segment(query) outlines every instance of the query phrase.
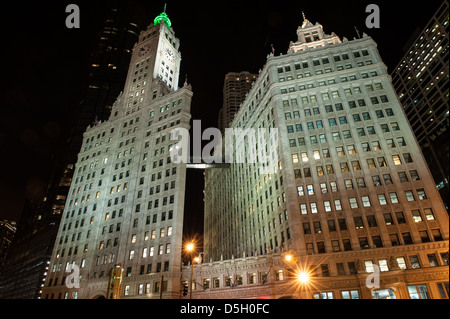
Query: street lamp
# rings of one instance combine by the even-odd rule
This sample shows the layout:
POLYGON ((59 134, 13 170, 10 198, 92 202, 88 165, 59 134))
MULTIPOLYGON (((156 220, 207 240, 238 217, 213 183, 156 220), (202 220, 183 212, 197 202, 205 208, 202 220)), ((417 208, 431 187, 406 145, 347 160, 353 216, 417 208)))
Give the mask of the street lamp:
POLYGON ((297 279, 300 284, 307 284, 309 280, 309 276, 308 273, 300 271, 300 272, 297 273, 297 279))
POLYGON ((295 285, 298 289, 299 299, 301 299, 302 290, 310 285, 310 275, 306 268, 299 265, 298 261, 298 257, 295 257, 293 253, 287 252, 284 256, 284 260, 288 266, 291 278, 293 278, 295 285))
POLYGON ((285 261, 290 262, 293 260, 293 256, 290 254, 286 254, 285 257, 285 261))
POLYGON ((193 259, 192 256, 195 248, 194 243, 191 242, 186 245, 186 251, 190 254, 191 264, 191 271, 190 282, 189 295, 189 299, 192 299, 192 292, 193 274, 193 264, 196 258, 198 263, 198 257, 197 257, 193 259))

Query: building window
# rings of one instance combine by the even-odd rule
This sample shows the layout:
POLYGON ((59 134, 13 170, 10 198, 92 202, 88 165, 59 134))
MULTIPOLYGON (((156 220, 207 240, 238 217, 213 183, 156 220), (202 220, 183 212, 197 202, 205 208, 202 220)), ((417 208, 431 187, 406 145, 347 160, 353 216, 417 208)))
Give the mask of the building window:
POLYGON ((442 241, 443 239, 442 235, 440 231, 440 229, 433 229, 431 230, 432 234, 432 235, 434 239, 434 241, 442 241))
POLYGON ((398 224, 402 224, 406 223, 406 218, 405 220, 404 213, 401 211, 397 211, 399 212, 395 212, 395 213, 397 220, 398 224))
POLYGON ((434 267, 439 266, 436 256, 433 252, 432 254, 428 254, 427 256, 429 261, 430 267, 434 267))
POLYGON ((396 192, 391 192, 393 193, 389 193, 390 198, 391 202, 391 203, 395 204, 393 203, 397 203, 399 202, 398 199, 396 192))
POLYGON ((388 259, 382 259, 378 260, 379 268, 380 266, 380 271, 389 271, 387 260, 388 259))
MULTIPOLYGON (((283 270, 276 270, 276 275, 275 279, 276 281, 280 281, 284 280, 284 274, 283 270)), ((241 277, 241 285, 242 283, 242 275, 241 277)))
POLYGON ((337 240, 332 240, 332 251, 334 252, 338 252, 342 249, 340 249, 339 241, 337 240))
POLYGON ((314 293, 314 299, 334 299, 333 296, 333 292, 322 292, 318 293, 314 293))
POLYGON ((374 267, 372 260, 366 260, 365 262, 364 260, 365 270, 368 273, 372 273, 374 272, 374 268, 373 265, 374 267))
POLYGON ((358 290, 350 290, 348 291, 341 291, 342 299, 360 299, 358 290))
POLYGON ((317 250, 319 254, 326 253, 325 244, 324 242, 317 242, 317 250))
POLYGON ((393 219, 391 213, 385 213, 384 216, 385 223, 386 225, 390 225, 394 224, 393 219))
POLYGON ((419 261, 419 259, 417 255, 411 255, 413 256, 409 256, 410 264, 411 262, 411 267, 412 269, 416 269, 421 268, 419 261))
POLYGON ((358 208, 358 206, 357 199, 355 198, 349 198, 350 207, 353 208, 358 208))
POLYGON ((429 299, 429 295, 427 290, 427 286, 424 284, 420 285, 412 285, 408 286, 408 292, 411 299, 429 299))
POLYGON ((425 216, 427 220, 434 220, 435 218, 433 212, 431 208, 425 208, 424 211, 425 216))
POLYGON ((408 201, 415 201, 415 198, 413 192, 410 190, 406 191, 405 190, 405 194, 408 201))
POLYGON ((405 163, 412 163, 413 161, 412 157, 410 153, 405 153, 404 152, 403 157, 405 161, 405 163))
POLYGON ((413 218, 414 222, 421 222, 422 220, 422 218, 419 210, 417 209, 411 211, 413 218))
POLYGON ((391 243, 392 246, 399 246, 400 244, 399 238, 397 234, 395 232, 394 234, 390 234, 389 236, 391 243))
POLYGON ((307 211, 306 204, 300 204, 300 208, 301 214, 307 214, 307 211))
POLYGON ((427 199, 427 197, 424 189, 417 189, 417 193, 419 200, 423 200, 427 199))
POLYGON ((449 282, 445 282, 441 283, 437 283, 437 284, 441 298, 444 299, 449 299, 449 294, 450 296, 449 289, 449 282))
POLYGON ((394 292, 390 289, 378 289, 380 290, 376 290, 372 291, 372 299, 396 299, 394 292))
POLYGON ((354 221, 355 227, 356 229, 360 229, 364 228, 362 217, 354 217, 354 221))
POLYGON ((408 232, 404 232, 406 233, 402 233, 403 240, 405 245, 412 244, 413 244, 412 237, 411 239, 411 234, 408 232))
POLYGON ((397 257, 396 260, 398 265, 400 269, 404 269, 408 268, 406 266, 405 258, 403 257, 397 257))
POLYGON ((407 176, 406 172, 398 172, 398 175, 401 183, 408 182, 409 180, 407 176))
POLYGON ((371 205, 370 201, 369 196, 362 196, 361 199, 362 199, 362 203, 363 207, 370 207, 371 205))
POLYGON ((411 180, 413 181, 420 180, 420 176, 419 178, 418 174, 416 170, 410 170, 412 171, 408 171, 410 172, 411 180))
POLYGON ((386 198, 384 194, 378 194, 378 198, 380 206, 381 205, 386 205, 387 203, 387 202, 386 198))

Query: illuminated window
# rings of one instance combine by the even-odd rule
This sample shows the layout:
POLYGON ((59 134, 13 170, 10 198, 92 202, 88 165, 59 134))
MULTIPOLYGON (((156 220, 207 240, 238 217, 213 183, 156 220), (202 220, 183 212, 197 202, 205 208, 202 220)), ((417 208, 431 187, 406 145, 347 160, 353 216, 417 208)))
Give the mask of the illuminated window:
POLYGON ((427 220, 434 220, 435 218, 433 212, 431 208, 426 208, 422 211, 424 211, 425 216, 427 220))
POLYGON ((341 291, 342 297, 342 299, 360 299, 358 290, 352 290, 348 291, 341 291))
POLYGON ((377 261, 379 265, 380 271, 389 271, 387 260, 388 259, 381 259, 377 261))
POLYGON ((365 268, 366 272, 371 273, 375 272, 374 271, 373 262, 371 260, 367 260, 363 263, 365 264, 365 268))
POLYGON ((306 204, 300 204, 300 208, 301 214, 307 214, 307 209, 306 204))
MULTIPOLYGON (((306 152, 302 152, 301 155, 302 161, 304 162, 308 162, 309 158, 308 160, 308 156, 306 152)), ((294 163, 296 163, 295 160, 294 163)))
POLYGON ((370 201, 369 196, 362 196, 361 199, 362 199, 362 203, 363 207, 370 207, 371 205, 370 201))
POLYGON ((406 191, 405 190, 405 194, 408 201, 415 201, 415 198, 413 192, 410 190, 406 191))
POLYGON ((427 197, 424 189, 417 189, 417 194, 419 198, 419 200, 423 200, 427 199, 427 197))
POLYGON ((427 286, 424 284, 420 285, 412 285, 408 286, 408 292, 411 299, 428 299, 430 298, 427 290, 427 286))
POLYGON ((392 159, 393 159, 395 165, 401 165, 402 163, 400 158, 399 155, 392 155, 392 159))
POLYGON ((349 198, 350 207, 353 208, 358 208, 358 206, 357 199, 355 198, 349 198))

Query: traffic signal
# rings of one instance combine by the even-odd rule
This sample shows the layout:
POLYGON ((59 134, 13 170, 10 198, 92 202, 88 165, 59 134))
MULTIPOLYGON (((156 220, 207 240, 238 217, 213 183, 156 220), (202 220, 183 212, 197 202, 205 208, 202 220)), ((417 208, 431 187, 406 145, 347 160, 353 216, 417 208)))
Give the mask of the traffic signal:
POLYGON ((183 289, 182 294, 184 296, 188 296, 188 285, 183 285, 183 289))

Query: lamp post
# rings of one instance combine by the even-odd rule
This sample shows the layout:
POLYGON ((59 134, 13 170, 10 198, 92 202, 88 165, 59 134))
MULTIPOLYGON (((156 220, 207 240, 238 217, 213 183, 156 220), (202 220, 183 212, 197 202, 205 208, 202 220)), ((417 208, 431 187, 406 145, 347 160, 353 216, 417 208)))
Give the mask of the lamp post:
POLYGON ((192 292, 193 274, 193 265, 194 259, 192 258, 192 254, 194 250, 194 245, 192 242, 186 245, 186 251, 190 253, 191 267, 190 285, 189 290, 189 299, 192 299, 192 292))
POLYGON ((286 253, 284 257, 285 262, 289 265, 290 269, 290 272, 293 276, 295 281, 298 288, 299 299, 301 299, 302 295, 302 288, 307 286, 308 284, 309 286, 310 277, 309 272, 304 269, 301 269, 298 264, 296 258, 294 258, 293 254, 289 253, 286 253))

